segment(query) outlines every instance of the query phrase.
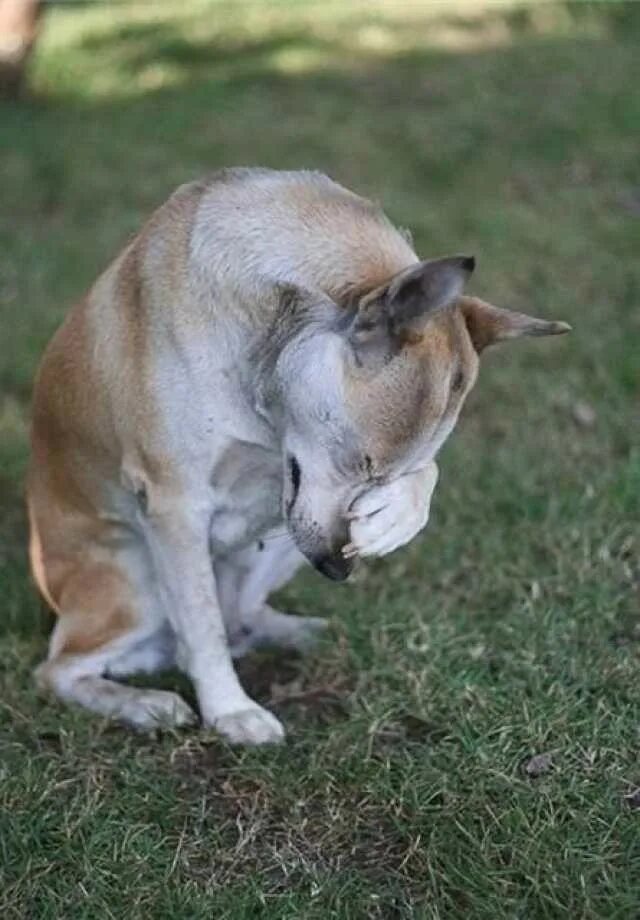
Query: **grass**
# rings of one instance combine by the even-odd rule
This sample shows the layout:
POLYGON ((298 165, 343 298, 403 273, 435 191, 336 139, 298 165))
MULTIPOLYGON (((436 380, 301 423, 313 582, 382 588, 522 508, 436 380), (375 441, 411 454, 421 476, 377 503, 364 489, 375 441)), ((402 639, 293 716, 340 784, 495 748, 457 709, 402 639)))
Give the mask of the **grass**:
POLYGON ((333 3, 188 3, 50 7, 32 75, 33 100, 0 112, 0 305, 3 331, 0 358, 0 779, 0 911, 3 917, 296 918, 631 918, 640 901, 640 837, 632 793, 640 784, 638 754, 640 445, 638 419, 640 171, 637 150, 640 101, 639 6, 632 4, 333 3), (332 615, 333 634, 306 660, 261 654, 241 663, 245 686, 284 717, 290 732, 286 747, 260 751, 235 750, 196 732, 142 738, 36 696, 30 670, 45 652, 49 620, 28 579, 22 494, 30 387, 39 354, 64 313, 142 220, 179 183, 221 165, 257 163, 279 167, 317 167, 381 202, 401 225, 410 227, 423 255, 470 250, 480 259, 474 291, 497 303, 572 322, 575 332, 561 340, 522 343, 487 355, 481 380, 441 461, 442 474, 428 532, 407 549, 363 568, 353 585, 341 589, 308 572, 287 588, 281 601, 291 608, 332 615))

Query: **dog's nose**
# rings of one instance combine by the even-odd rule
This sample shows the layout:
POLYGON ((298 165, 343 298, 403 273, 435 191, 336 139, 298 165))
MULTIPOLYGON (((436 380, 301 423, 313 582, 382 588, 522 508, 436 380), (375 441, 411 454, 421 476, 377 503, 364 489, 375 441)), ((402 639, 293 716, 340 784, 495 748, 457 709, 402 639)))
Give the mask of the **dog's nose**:
POLYGON ((340 552, 334 554, 326 554, 312 558, 312 563, 319 572, 334 581, 342 581, 347 578, 353 569, 354 559, 345 558, 340 552))

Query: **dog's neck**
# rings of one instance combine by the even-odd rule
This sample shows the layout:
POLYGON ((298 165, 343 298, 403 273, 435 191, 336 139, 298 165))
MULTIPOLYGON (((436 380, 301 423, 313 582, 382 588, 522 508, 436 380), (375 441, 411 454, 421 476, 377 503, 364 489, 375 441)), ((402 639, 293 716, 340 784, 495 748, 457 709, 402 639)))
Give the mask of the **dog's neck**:
POLYGON ((279 285, 275 295, 277 301, 269 321, 264 327, 260 336, 247 347, 244 363, 249 375, 256 412, 277 432, 281 431, 285 404, 285 397, 290 375, 296 373, 295 367, 301 361, 311 361, 314 365, 323 366, 325 371, 331 373, 327 352, 327 338, 335 338, 339 320, 339 310, 333 302, 321 294, 315 295, 291 285, 279 285))

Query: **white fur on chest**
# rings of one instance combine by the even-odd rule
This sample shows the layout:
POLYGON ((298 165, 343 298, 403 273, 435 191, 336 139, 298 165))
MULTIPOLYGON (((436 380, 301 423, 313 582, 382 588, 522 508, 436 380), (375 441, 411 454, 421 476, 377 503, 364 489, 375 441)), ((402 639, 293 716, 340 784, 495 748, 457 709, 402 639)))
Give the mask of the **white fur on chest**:
POLYGON ((215 504, 211 522, 210 539, 211 551, 214 556, 222 555, 258 539, 261 535, 282 521, 282 484, 281 460, 278 453, 258 445, 235 441, 223 453, 214 466, 211 480, 214 488, 215 504))
POLYGON ((255 410, 252 396, 241 383, 248 371, 243 366, 244 355, 227 331, 218 324, 212 330, 211 338, 197 339, 186 334, 178 356, 171 348, 166 348, 157 364, 157 382, 164 396, 161 406, 168 451, 177 462, 192 499, 211 508, 210 548, 214 558, 248 544, 282 521, 282 459, 273 432, 255 410))

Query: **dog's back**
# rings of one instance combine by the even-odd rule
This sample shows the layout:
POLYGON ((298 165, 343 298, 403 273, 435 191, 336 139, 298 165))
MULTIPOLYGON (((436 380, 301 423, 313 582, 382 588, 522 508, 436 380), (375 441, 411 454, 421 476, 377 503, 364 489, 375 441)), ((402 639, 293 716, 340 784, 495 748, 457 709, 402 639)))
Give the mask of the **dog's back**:
POLYGON ((275 280, 316 287, 338 302, 371 289, 417 260, 407 235, 397 230, 378 206, 348 191, 319 172, 284 172, 261 169, 233 169, 214 174, 207 183, 195 217, 191 243, 191 256, 197 266, 220 283, 228 277, 236 289, 243 281, 251 288, 261 281, 275 280))

